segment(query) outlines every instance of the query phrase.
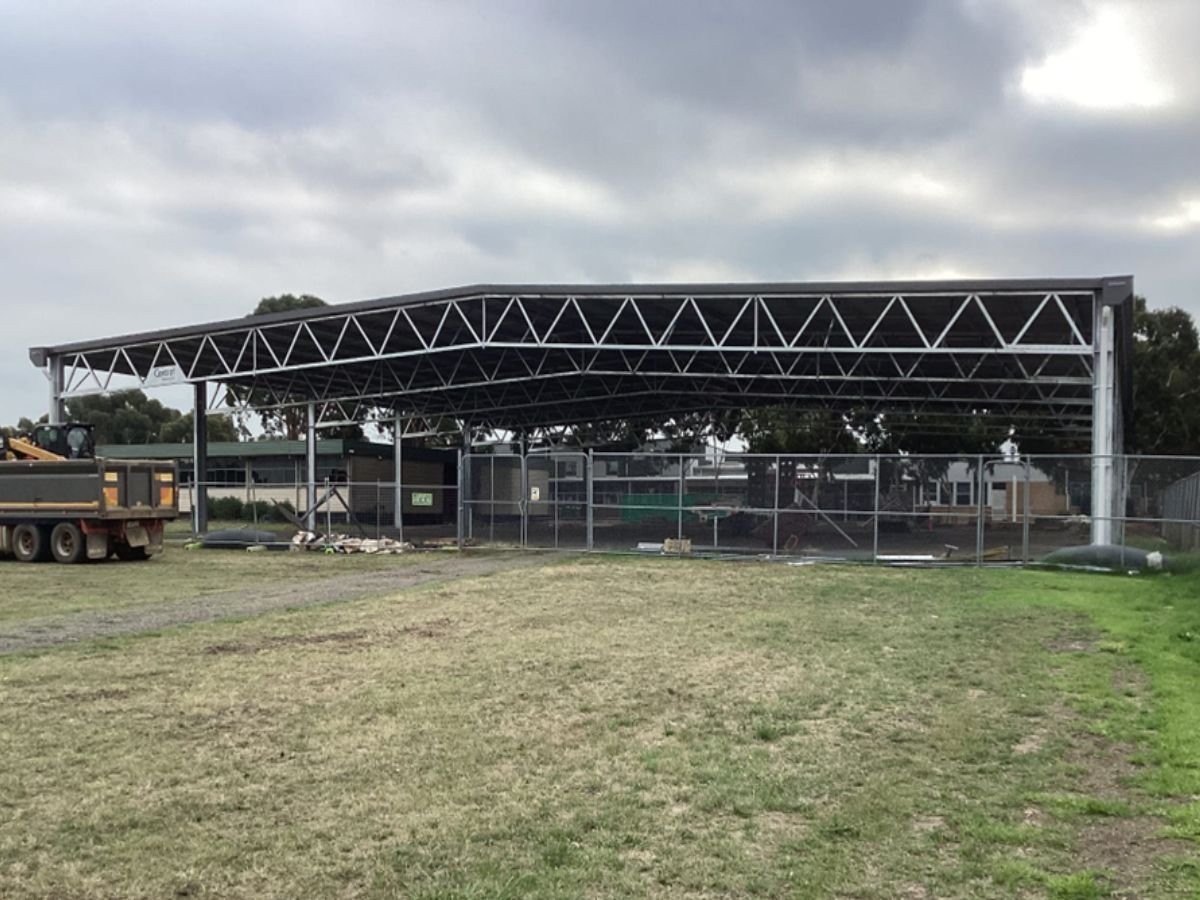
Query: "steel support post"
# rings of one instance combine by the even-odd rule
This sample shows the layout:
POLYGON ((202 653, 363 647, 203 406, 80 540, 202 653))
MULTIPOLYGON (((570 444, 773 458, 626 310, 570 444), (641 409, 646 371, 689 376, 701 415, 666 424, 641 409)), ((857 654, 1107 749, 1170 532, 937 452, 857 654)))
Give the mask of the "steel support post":
POLYGON ((1093 544, 1112 544, 1115 490, 1114 475, 1114 460, 1116 420, 1115 334, 1113 310, 1111 306, 1100 305, 1095 316, 1096 349, 1094 372, 1092 455, 1091 540, 1093 544))
POLYGON ((398 539, 403 542, 403 504, 404 500, 403 481, 403 444, 402 440, 403 428, 403 420, 398 412, 395 417, 394 446, 394 526, 398 533, 398 539))
POLYGON ((471 458, 472 439, 470 425, 464 424, 462 435, 463 446, 461 451, 462 459, 462 501, 464 512, 464 535, 465 539, 473 538, 473 518, 471 504, 472 463, 471 458))
POLYGON ((530 504, 531 486, 528 469, 527 444, 524 432, 522 432, 518 445, 521 475, 521 502, 519 506, 520 519, 519 540, 519 546, 523 548, 528 547, 528 536, 530 512, 530 504))
POLYGON ((62 395, 65 388, 64 379, 64 363, 62 357, 53 356, 48 359, 49 399, 48 422, 53 425, 63 424, 66 418, 65 405, 62 395))
POLYGON ((317 517, 315 508, 317 504, 317 448, 316 405, 312 402, 308 402, 306 409, 306 469, 307 503, 308 513, 306 519, 306 526, 310 532, 315 532, 317 528, 317 517))
POLYGON ((457 452, 457 502, 456 535, 458 547, 461 552, 464 548, 465 536, 465 517, 466 509, 464 499, 465 495, 464 478, 464 455, 461 447, 457 452))
POLYGON ((520 458, 521 484, 522 495, 520 509, 519 546, 523 548, 527 546, 528 540, 528 526, 531 508, 530 497, 530 490, 531 482, 529 476, 527 458, 522 454, 520 458))
POLYGON ((587 530, 586 541, 586 549, 591 552, 594 548, 594 452, 590 447, 587 452, 586 465, 586 526, 587 530))
POLYGON ((195 382, 193 414, 194 420, 193 443, 193 504, 192 517, 194 533, 198 535, 205 534, 208 528, 207 459, 208 430, 207 425, 207 382, 195 382))

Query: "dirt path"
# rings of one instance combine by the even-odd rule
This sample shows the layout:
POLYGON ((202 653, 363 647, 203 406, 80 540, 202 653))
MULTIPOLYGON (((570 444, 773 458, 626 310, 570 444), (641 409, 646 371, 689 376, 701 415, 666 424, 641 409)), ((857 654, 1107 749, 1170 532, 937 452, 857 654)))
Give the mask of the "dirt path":
POLYGON ((435 558, 398 569, 282 585, 266 585, 176 600, 124 610, 79 613, 71 616, 51 617, 24 622, 0 630, 0 654, 98 638, 130 634, 233 617, 248 617, 278 610, 386 595, 431 582, 482 576, 544 561, 545 557, 527 554, 500 556, 435 558))

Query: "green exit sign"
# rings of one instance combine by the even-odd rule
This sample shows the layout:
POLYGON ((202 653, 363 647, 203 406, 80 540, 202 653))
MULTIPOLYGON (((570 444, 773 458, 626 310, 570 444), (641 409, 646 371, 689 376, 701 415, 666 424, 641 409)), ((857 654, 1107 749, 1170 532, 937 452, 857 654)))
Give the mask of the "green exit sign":
POLYGON ((433 494, 430 492, 412 492, 410 498, 412 506, 417 507, 434 507, 433 494))

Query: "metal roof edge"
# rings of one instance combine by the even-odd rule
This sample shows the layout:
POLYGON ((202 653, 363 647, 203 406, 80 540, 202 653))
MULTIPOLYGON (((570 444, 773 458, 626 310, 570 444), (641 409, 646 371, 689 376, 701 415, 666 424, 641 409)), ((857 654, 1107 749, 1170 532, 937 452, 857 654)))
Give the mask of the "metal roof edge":
POLYGON ((611 295, 670 296, 723 293, 757 294, 834 293, 838 294, 928 292, 983 292, 1037 290, 1058 291, 1069 290, 1104 291, 1106 285, 1127 279, 1132 283, 1132 275, 1084 278, 1041 278, 787 282, 657 283, 572 284, 566 283, 528 284, 475 284, 256 316, 251 316, 33 348, 29 352, 34 366, 44 366, 48 358, 65 354, 164 340, 195 337, 254 326, 285 324, 361 312, 381 311, 415 304, 488 295, 515 295, 530 296, 567 294, 580 297, 611 295))

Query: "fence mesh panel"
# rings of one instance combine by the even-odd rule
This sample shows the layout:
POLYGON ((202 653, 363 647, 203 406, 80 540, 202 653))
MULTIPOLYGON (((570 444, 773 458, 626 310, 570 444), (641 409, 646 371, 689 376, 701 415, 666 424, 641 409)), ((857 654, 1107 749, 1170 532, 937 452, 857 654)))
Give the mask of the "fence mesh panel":
MULTIPOLYGON (((1129 547, 1173 553, 1200 552, 1200 457, 1122 456, 1100 462, 1087 455, 843 455, 708 453, 622 453, 555 450, 528 453, 473 452, 462 456, 461 482, 353 482, 337 471, 317 480, 316 529, 415 540, 465 540, 475 545, 631 552, 680 552, 794 558, 825 558, 892 563, 1014 563, 1036 561, 1059 548, 1090 543, 1095 511, 1093 492, 1111 469, 1113 541, 1129 547)), ((283 471, 260 472, 251 466, 206 485, 211 519, 259 524, 303 518, 309 503, 309 484, 283 471)), ((181 511, 190 512, 197 486, 183 482, 181 511)))

